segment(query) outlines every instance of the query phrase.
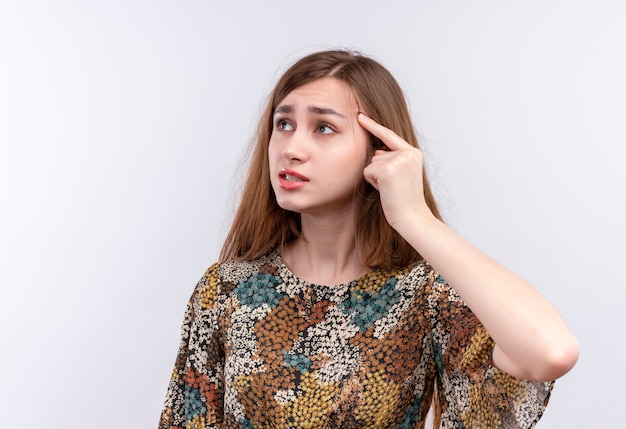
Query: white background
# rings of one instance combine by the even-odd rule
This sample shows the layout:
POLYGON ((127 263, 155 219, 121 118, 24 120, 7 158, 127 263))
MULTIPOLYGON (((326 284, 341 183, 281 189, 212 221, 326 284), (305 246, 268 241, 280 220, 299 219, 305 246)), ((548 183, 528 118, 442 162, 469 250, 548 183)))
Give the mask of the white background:
POLYGON ((529 280, 555 304, 579 340, 582 354, 575 369, 558 382, 540 428, 626 427, 623 416, 624 356, 624 258, 626 107, 626 2, 612 1, 268 1, 59 0, 55 1, 0 0, 0 425, 4 428, 155 428, 178 345, 179 329, 186 301, 206 267, 216 260, 232 211, 234 190, 242 175, 238 167, 266 94, 284 67, 308 52, 330 47, 353 47, 382 60, 404 87, 425 149, 430 174, 448 222, 470 241, 529 280))

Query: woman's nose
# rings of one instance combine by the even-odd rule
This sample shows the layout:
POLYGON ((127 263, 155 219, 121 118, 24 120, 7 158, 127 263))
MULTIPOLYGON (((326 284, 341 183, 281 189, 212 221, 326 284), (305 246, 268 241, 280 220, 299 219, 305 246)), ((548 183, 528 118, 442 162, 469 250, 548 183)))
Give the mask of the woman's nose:
POLYGON ((306 142, 306 137, 295 131, 286 143, 282 151, 282 156, 286 159, 292 162, 301 162, 305 161, 308 157, 306 142))

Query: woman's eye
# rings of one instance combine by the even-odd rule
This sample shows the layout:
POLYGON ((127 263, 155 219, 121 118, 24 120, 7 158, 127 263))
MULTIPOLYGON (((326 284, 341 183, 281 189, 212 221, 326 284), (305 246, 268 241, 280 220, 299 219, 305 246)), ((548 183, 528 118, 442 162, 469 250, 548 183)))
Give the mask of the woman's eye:
POLYGON ((329 125, 325 124, 319 124, 316 130, 318 134, 329 134, 334 132, 334 131, 329 125))
POLYGON ((282 131, 288 131, 292 130, 291 124, 285 120, 280 119, 282 120, 277 120, 276 123, 275 127, 279 130, 282 131))

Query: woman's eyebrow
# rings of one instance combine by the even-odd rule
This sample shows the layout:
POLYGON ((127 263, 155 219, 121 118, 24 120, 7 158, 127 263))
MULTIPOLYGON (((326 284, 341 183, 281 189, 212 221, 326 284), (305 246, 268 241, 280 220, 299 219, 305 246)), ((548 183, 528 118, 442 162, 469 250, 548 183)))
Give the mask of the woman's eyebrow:
MULTIPOLYGON (((344 115, 331 108, 312 106, 307 109, 310 113, 321 115, 335 115, 345 119, 344 115)), ((274 114, 281 113, 291 113, 295 109, 290 105, 280 105, 274 112, 274 114)))
POLYGON ((288 105, 281 105, 275 109, 274 114, 281 113, 291 113, 293 109, 292 110, 292 106, 288 105))
POLYGON ((341 118, 345 118, 346 117, 342 114, 330 108, 325 108, 312 106, 308 108, 308 111, 315 114, 331 115, 335 115, 341 117, 341 118))

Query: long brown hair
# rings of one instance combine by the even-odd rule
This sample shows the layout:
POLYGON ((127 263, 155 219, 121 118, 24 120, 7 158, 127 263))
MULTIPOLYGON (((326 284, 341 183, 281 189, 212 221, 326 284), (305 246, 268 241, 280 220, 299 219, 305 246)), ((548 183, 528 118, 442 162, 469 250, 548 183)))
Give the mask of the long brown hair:
MULTIPOLYGON (((273 127, 273 111, 291 91, 315 80, 325 77, 332 77, 347 83, 353 91, 360 110, 379 123, 392 130, 410 144, 419 148, 418 142, 402 90, 392 75, 378 62, 359 53, 338 50, 313 53, 299 60, 282 75, 271 94, 258 126, 249 163, 249 168, 238 209, 221 251, 220 260, 236 259, 241 260, 252 260, 300 236, 300 214, 282 209, 277 203, 270 181, 268 147, 273 127)), ((362 263, 367 266, 384 268, 403 267, 422 258, 386 221, 377 191, 364 180, 355 191, 355 238, 362 263)), ((436 217, 442 219, 425 173, 423 179, 426 203, 436 217)), ((370 149, 372 153, 381 144, 372 136, 370 149)))

